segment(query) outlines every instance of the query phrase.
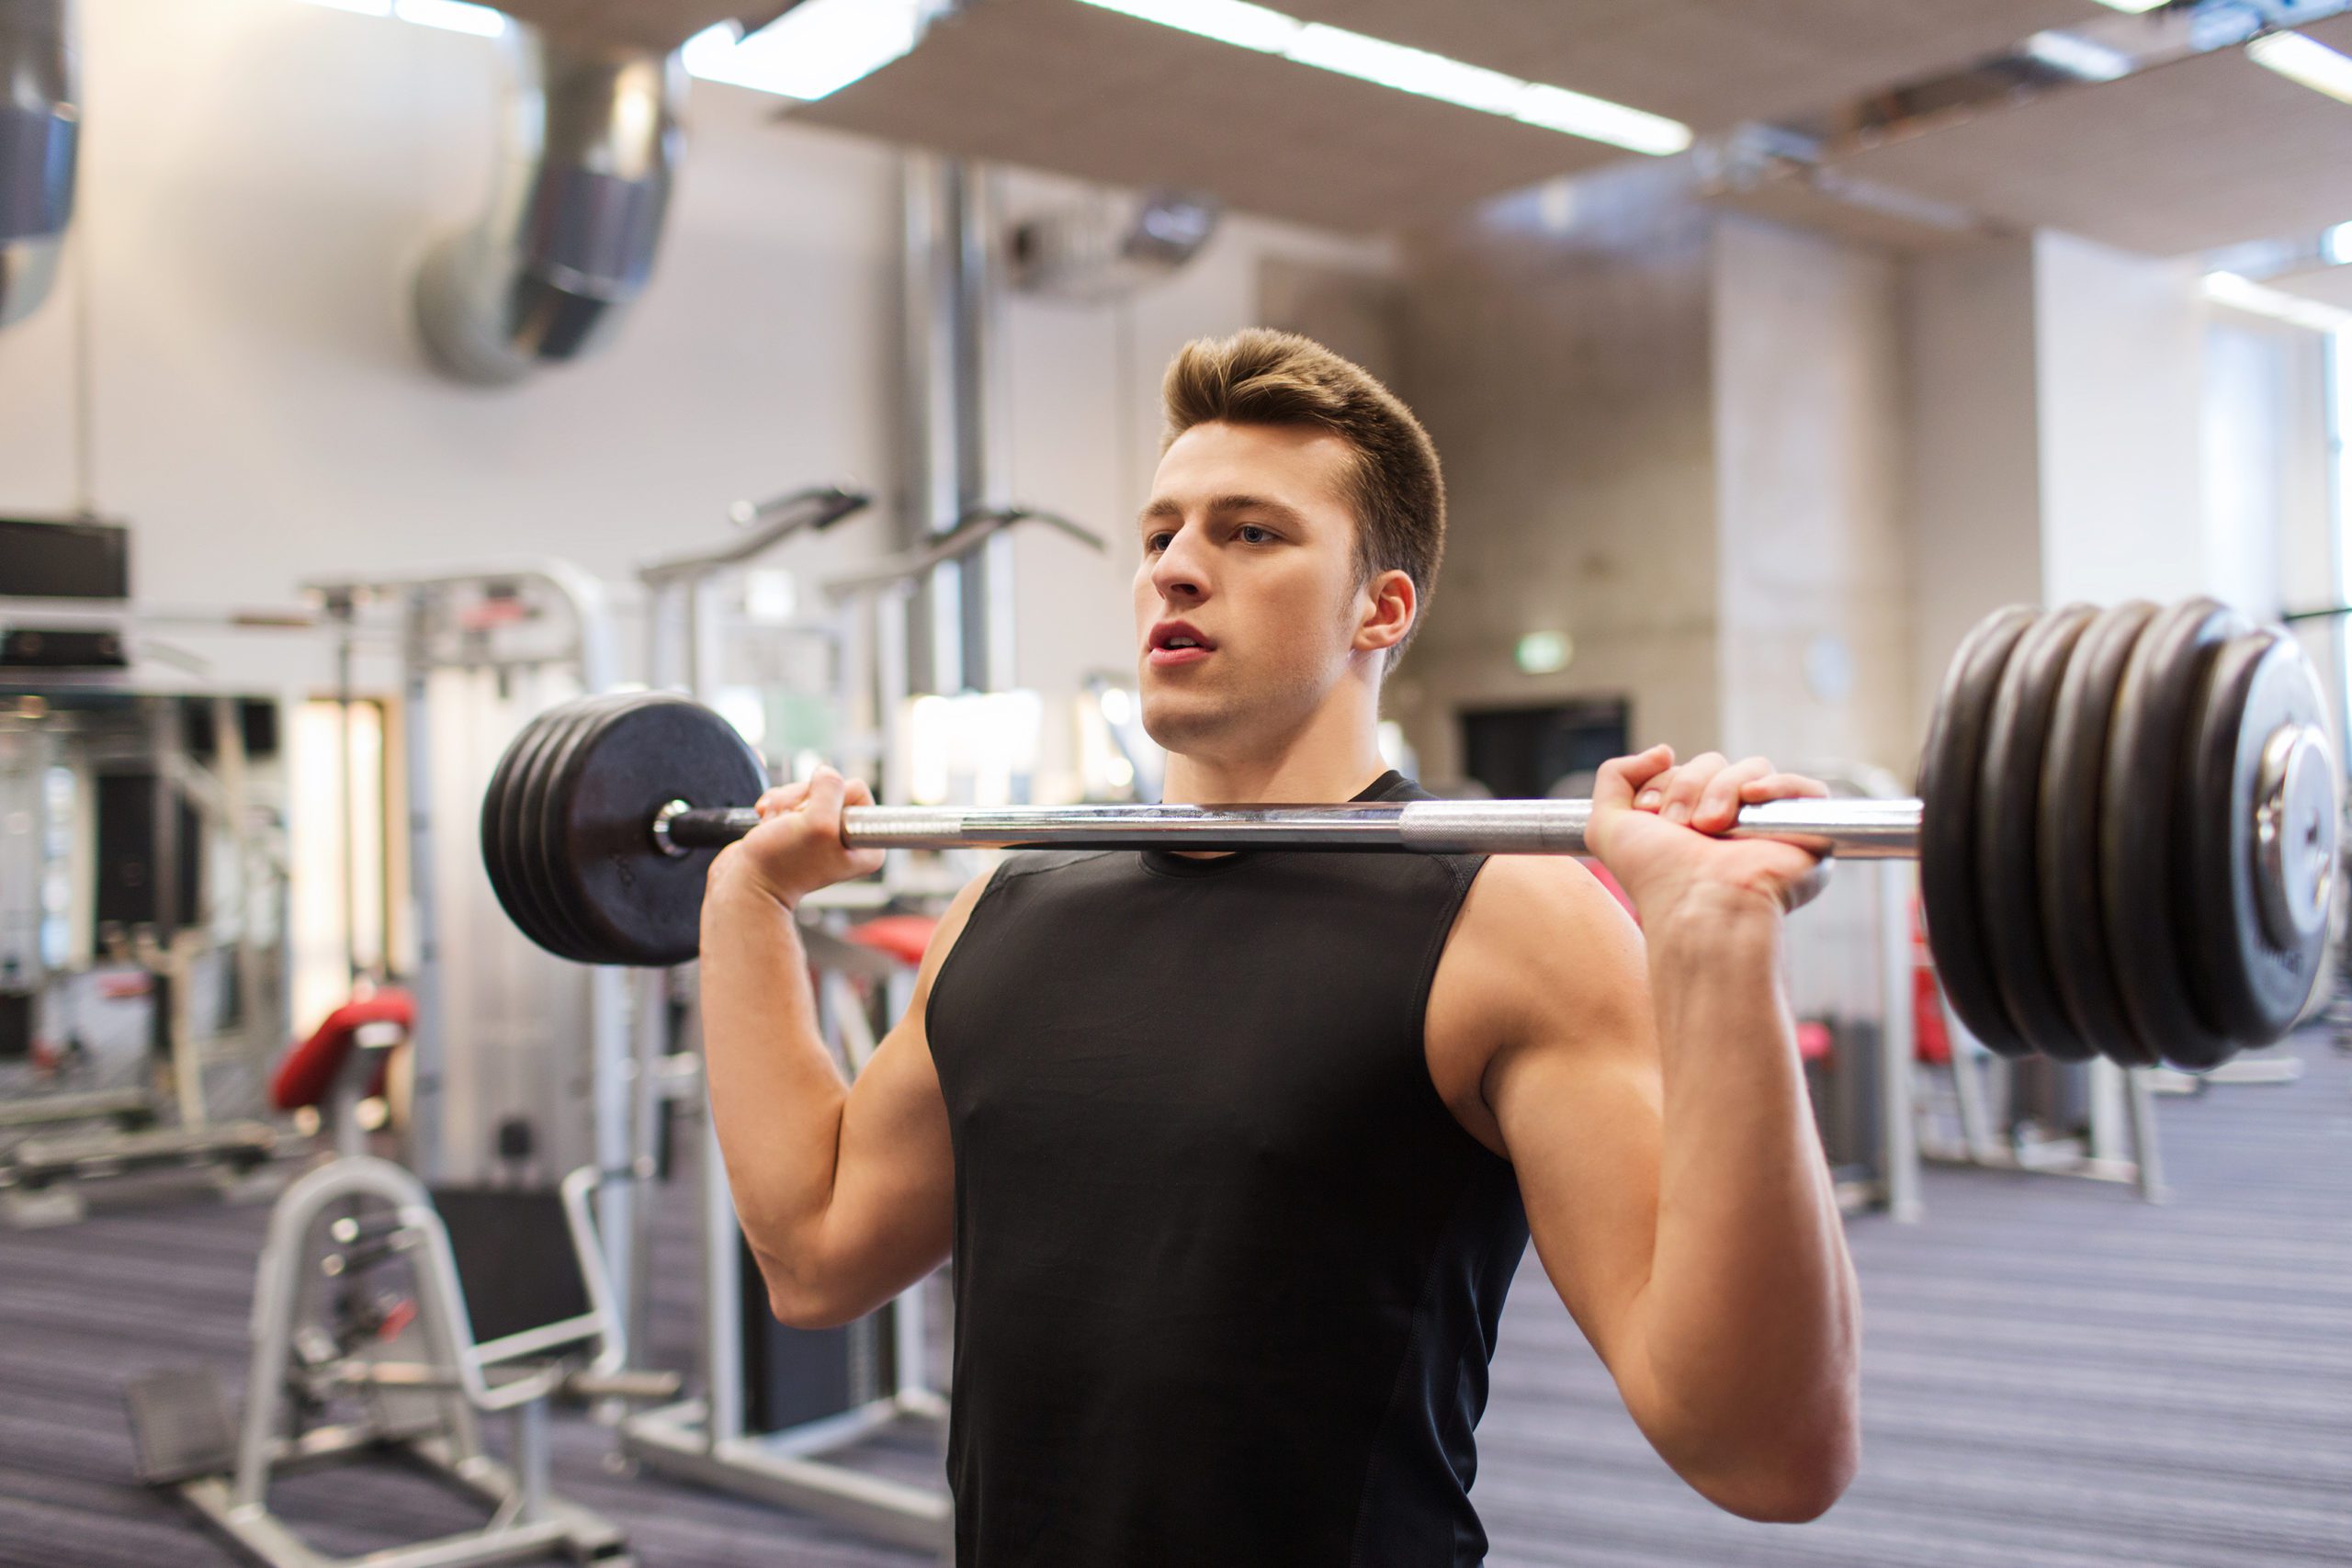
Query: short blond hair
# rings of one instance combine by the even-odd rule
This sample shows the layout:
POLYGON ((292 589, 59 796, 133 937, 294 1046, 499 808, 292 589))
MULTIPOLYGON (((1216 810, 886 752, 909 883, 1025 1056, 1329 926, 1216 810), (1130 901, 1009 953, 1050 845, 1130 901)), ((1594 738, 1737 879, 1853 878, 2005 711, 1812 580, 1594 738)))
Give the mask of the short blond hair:
POLYGON ((1358 455, 1348 487, 1357 520, 1356 556, 1360 585, 1384 570, 1403 570, 1415 585, 1418 606, 1413 625, 1390 652, 1389 667, 1419 632, 1442 558, 1446 525, 1444 489, 1438 454, 1425 429, 1402 401, 1366 370, 1302 335, 1253 327, 1223 339, 1195 339, 1180 349, 1163 377, 1163 451, 1188 429, 1206 423, 1318 427, 1342 437, 1358 455))

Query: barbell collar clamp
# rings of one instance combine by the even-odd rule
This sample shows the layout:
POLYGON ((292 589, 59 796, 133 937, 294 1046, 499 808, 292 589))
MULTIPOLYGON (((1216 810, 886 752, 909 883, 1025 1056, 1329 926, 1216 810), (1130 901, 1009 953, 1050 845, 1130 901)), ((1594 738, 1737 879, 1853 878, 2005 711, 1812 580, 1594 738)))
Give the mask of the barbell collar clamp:
POLYGON ((2282 726, 2265 743, 2256 793, 2256 850, 2254 871, 2263 923, 2270 938, 2281 947, 2296 947, 2326 923, 2336 867, 2329 848, 2329 829, 2338 812, 2333 764, 2324 735, 2308 724, 2282 726))

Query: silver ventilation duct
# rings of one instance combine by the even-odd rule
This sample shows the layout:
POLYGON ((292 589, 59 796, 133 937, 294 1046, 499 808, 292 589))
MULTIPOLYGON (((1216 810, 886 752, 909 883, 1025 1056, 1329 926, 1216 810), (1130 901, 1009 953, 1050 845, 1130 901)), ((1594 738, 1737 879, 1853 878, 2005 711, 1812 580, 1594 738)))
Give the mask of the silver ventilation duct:
POLYGON ((435 364, 456 378, 486 385, 515 381, 540 363, 573 360, 597 346, 642 288, 651 271, 684 134, 677 117, 686 83, 677 54, 577 45, 512 22, 514 82, 505 109, 506 142, 490 209, 480 222, 436 243, 418 270, 414 299, 420 333, 435 364))
POLYGON ((1136 196, 1097 199, 1023 220, 1013 227, 1009 246, 1012 286, 1023 291, 1091 301, 1119 299, 1180 270, 1210 241, 1222 211, 1215 197, 1159 190, 1136 196))
POLYGON ((80 115, 72 35, 72 0, 0 0, 0 327, 14 322, 38 308, 51 288, 62 239, 72 215, 80 115))

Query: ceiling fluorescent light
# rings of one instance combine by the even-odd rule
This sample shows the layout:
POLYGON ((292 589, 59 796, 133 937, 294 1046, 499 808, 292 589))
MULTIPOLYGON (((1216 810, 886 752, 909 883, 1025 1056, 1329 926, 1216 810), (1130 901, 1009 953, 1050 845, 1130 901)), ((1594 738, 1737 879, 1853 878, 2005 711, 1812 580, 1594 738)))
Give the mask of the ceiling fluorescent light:
POLYGON ((752 34, 739 38, 733 24, 722 23, 691 38, 681 51, 684 65, 693 76, 802 100, 822 98, 909 52, 919 39, 926 9, 925 0, 805 0, 776 21, 752 34))
POLYGON ((1085 0, 1098 7, 1258 52, 1285 53, 1307 26, 1296 18, 1243 0, 1085 0))
POLYGON ((2246 54, 2256 62, 2306 87, 2347 103, 2352 103, 2352 59, 2302 34, 2280 30, 2256 39, 2245 46, 2246 54))
POLYGON ((1554 85, 1534 83, 1428 51, 1317 23, 1312 24, 1242 0, 1080 0, 1084 4, 1395 89, 1655 156, 1679 152, 1691 144, 1690 129, 1678 121, 1554 85))
POLYGON ((2076 35, 2062 31, 2047 30, 2033 34, 2024 44, 2026 55, 2056 70, 2086 81, 2113 81, 2130 73, 2132 62, 2121 52, 2076 35))
POLYGON ((1321 24, 1308 24, 1284 53, 1295 62, 1409 93, 1494 114, 1510 115, 1515 98, 1529 85, 1517 78, 1426 51, 1321 24))
POLYGON ((2319 250, 2322 258, 2330 265, 2342 265, 2352 262, 2352 220, 2334 226, 2322 234, 2319 250))
POLYGON ((1689 149, 1693 139, 1690 128, 1679 121, 1554 85, 1530 83, 1521 96, 1512 118, 1530 124, 1660 157, 1689 149))
POLYGON ((2098 0, 2112 9, 2132 14, 2140 14, 2154 10, 2167 3, 2167 0, 2098 0))
POLYGON ((395 0, 392 14, 403 21, 482 37, 496 38, 503 33, 506 19, 503 14, 488 6, 468 3, 464 0, 395 0))
POLYGON ((2322 333, 2352 332, 2352 311, 2256 283, 2234 273, 2217 272, 2205 275, 2201 289, 2208 300, 2322 333))

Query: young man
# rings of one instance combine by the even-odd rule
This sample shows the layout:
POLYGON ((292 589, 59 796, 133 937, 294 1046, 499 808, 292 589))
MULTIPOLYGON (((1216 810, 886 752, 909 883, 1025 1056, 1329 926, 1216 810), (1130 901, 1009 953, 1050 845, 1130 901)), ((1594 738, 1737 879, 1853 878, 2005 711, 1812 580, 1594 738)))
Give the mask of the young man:
MULTIPOLYGON (((1467 1568, 1487 1546, 1467 1495, 1500 1305, 1528 1238, 1657 1452, 1707 1498, 1754 1519, 1805 1520, 1831 1506, 1857 1464, 1857 1295, 1779 981, 1781 918, 1814 885, 1815 858, 1791 844, 1715 838, 1745 803, 1821 791, 1812 780, 1658 747, 1600 770, 1589 841, 1639 909, 1640 930, 1577 862, 1550 857, 1100 852, 1018 854, 956 897, 922 965, 913 1004, 851 1087, 820 1045, 792 908, 802 895, 879 863, 839 844, 840 811, 871 796, 830 772, 762 799, 763 825, 713 864, 704 912, 702 989, 711 1100, 740 1215, 782 1320, 814 1326, 864 1314, 955 1253, 957 1343, 948 1465, 964 1568, 1467 1568)), ((1140 525, 1134 596, 1145 724, 1169 752, 1168 800, 1234 803, 1414 798, 1421 792, 1383 765, 1374 740, 1380 680, 1417 626, 1442 555, 1444 501, 1435 449, 1407 409, 1363 370, 1296 336, 1252 332, 1186 346, 1166 376, 1167 444, 1140 525)))

